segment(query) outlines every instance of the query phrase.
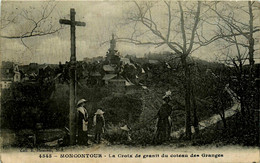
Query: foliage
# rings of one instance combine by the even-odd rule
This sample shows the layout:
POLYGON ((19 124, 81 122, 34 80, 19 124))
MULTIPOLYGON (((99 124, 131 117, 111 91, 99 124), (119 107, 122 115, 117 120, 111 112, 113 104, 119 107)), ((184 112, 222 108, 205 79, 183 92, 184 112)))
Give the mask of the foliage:
POLYGON ((142 110, 141 109, 142 101, 135 96, 135 97, 128 95, 123 95, 115 96, 116 95, 108 97, 107 97, 100 101, 99 105, 105 112, 106 120, 114 124, 117 124, 121 122, 125 122, 132 123, 138 120, 142 110))
POLYGON ((124 125, 121 123, 120 123, 116 125, 112 124, 114 123, 109 122, 106 127, 105 134, 104 133, 104 138, 109 141, 109 142, 113 144, 118 143, 122 143, 122 137, 121 132, 122 132, 120 128, 120 127, 124 125))
POLYGON ((235 116, 228 118, 227 119, 227 124, 228 128, 224 129, 217 126, 223 126, 222 122, 220 122, 200 132, 200 134, 193 138, 193 145, 199 145, 214 144, 218 146, 229 145, 233 145, 254 146, 258 144, 258 140, 256 138, 254 133, 260 132, 259 131, 259 129, 254 127, 253 126, 252 124, 248 124, 247 128, 243 128, 243 121, 241 115, 242 114, 236 114, 235 116))
MULTIPOLYGON (((172 70, 165 67, 163 62, 156 65, 145 64, 150 70, 151 76, 144 80, 151 80, 151 84, 147 85, 148 89, 136 90, 135 94, 121 93, 113 93, 105 87, 95 86, 89 88, 89 86, 82 84, 78 80, 77 100, 84 98, 88 101, 87 104, 90 120, 90 127, 92 124, 92 118, 98 108, 102 108, 106 121, 106 131, 104 135, 105 139, 113 143, 119 143, 141 145, 152 144, 155 130, 155 121, 157 112, 162 103, 162 97, 169 88, 173 92, 172 103, 174 112, 172 116, 175 132, 186 124, 184 119, 185 111, 185 100, 183 95, 184 91, 181 82, 182 70, 172 70), (130 133, 132 140, 131 142, 122 141, 122 134, 120 128, 126 123, 131 129, 130 133), (173 77, 166 81, 168 72, 173 77)), ((56 83, 55 85, 49 81, 42 80, 41 83, 13 83, 9 90, 5 89, 2 93, 2 118, 1 127, 17 130, 22 129, 35 129, 35 123, 43 123, 43 128, 61 128, 68 126, 69 118, 69 85, 56 83)), ((195 98, 197 102, 197 113, 199 120, 203 120, 215 114, 222 114, 231 104, 231 99, 225 90, 226 83, 231 83, 230 88, 236 92, 239 84, 229 79, 230 70, 225 67, 218 64, 209 64, 195 63, 198 65, 191 67, 192 77, 192 82, 194 89, 195 98)), ((228 128, 214 131, 216 128, 207 129, 194 137, 194 144, 205 144, 217 142, 234 143, 249 145, 255 144, 256 140, 253 136, 257 131, 254 122, 247 121, 245 129, 243 118, 237 116, 226 121, 228 128)), ((250 90, 246 90, 248 94, 250 90)))
POLYGON ((106 139, 111 143, 114 144, 141 145, 148 145, 153 143, 155 129, 155 125, 156 124, 152 123, 156 121, 153 121, 149 123, 144 124, 137 121, 136 123, 132 124, 132 127, 130 131, 129 132, 132 140, 128 142, 120 127, 124 126, 124 123, 120 123, 116 125, 109 123, 106 128, 106 131, 104 137, 106 139))
POLYGON ((144 124, 139 122, 140 123, 136 123, 131 133, 132 143, 138 145, 136 144, 145 145, 149 145, 153 144, 155 133, 155 121, 152 121, 152 122, 144 124))
POLYGON ((49 99, 53 88, 46 85, 39 86, 39 84, 35 83, 13 83, 9 89, 2 92, 1 100, 2 116, 2 120, 1 124, 3 128, 4 127, 16 130, 26 128, 31 128, 29 129, 35 128, 35 123, 44 121, 49 119, 48 115, 52 115, 49 112, 49 99), (46 114, 47 116, 42 116, 46 114), (41 118, 46 117, 46 119, 41 118), (44 94, 41 93, 44 92, 44 94))

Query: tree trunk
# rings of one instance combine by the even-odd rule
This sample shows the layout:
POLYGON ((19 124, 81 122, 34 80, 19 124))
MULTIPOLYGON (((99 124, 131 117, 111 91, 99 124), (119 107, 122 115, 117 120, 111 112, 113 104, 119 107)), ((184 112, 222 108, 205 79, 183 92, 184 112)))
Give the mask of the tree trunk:
POLYGON ((225 111, 222 107, 222 114, 220 114, 220 116, 222 120, 224 129, 226 130, 227 129, 227 125, 225 115, 225 111))
POLYGON ((250 1, 248 1, 249 13, 249 18, 250 16, 249 23, 250 32, 248 40, 249 40, 249 57, 250 69, 250 73, 252 73, 252 69, 254 64, 254 45, 253 30, 253 15, 252 6, 252 2, 250 1))
POLYGON ((198 121, 197 112, 197 106, 195 97, 194 92, 193 86, 191 89, 192 98, 192 102, 193 114, 193 123, 196 135, 197 134, 199 133, 198 121))
POLYGON ((185 108, 186 116, 185 121, 186 137, 189 140, 191 140, 191 117, 190 106, 191 108, 190 100, 191 100, 190 96, 191 90, 190 73, 190 69, 187 63, 186 58, 188 57, 182 57, 182 64, 184 69, 184 73, 185 77, 184 76, 185 82, 184 80, 185 96, 185 108))
POLYGON ((241 95, 240 98, 241 112, 242 117, 244 118, 245 116, 245 107, 244 100, 245 102, 244 95, 241 95))
POLYGON ((245 97, 244 86, 244 82, 245 84, 243 77, 243 67, 241 63, 240 63, 238 68, 237 66, 237 78, 239 82, 239 91, 238 96, 239 94, 240 100, 239 98, 241 109, 241 113, 242 117, 245 117, 245 100, 244 95, 245 97))

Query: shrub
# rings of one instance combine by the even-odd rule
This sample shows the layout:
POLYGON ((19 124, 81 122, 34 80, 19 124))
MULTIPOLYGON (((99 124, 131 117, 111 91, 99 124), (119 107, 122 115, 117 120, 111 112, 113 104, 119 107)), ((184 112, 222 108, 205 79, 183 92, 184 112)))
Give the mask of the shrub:
POLYGON ((134 126, 131 132, 132 143, 135 144, 146 145, 153 144, 155 133, 155 125, 153 124, 152 123, 140 126, 139 122, 138 125, 137 123, 135 128, 134 126))
POLYGON ((31 129, 35 127, 34 124, 38 121, 39 121, 42 113, 40 107, 43 102, 45 99, 42 98, 40 94, 41 90, 37 84, 29 84, 13 83, 9 89, 2 92, 1 101, 1 111, 2 115, 1 120, 1 127, 6 128, 17 130, 26 128, 30 128, 31 129))
POLYGON ((105 98, 99 102, 99 106, 102 107, 105 112, 105 115, 106 121, 110 122, 114 124, 118 124, 121 122, 125 121, 129 123, 133 123, 138 120, 142 110, 142 103, 140 99, 131 97, 127 95, 124 95, 120 96, 114 96, 105 98))
POLYGON ((123 143, 121 142, 122 138, 121 131, 120 127, 124 124, 118 123, 120 124, 115 125, 111 123, 108 123, 105 130, 104 137, 107 140, 111 143, 114 144, 119 143, 123 143))
POLYGON ((13 83, 9 89, 2 92, 1 101, 1 127, 15 130, 28 129, 36 129, 36 123, 43 123, 43 128, 48 128, 63 127, 67 123, 68 113, 68 109, 69 103, 67 102, 69 97, 67 90, 65 85, 58 85, 55 92, 53 87, 50 88, 49 85, 44 85, 37 83, 13 83))

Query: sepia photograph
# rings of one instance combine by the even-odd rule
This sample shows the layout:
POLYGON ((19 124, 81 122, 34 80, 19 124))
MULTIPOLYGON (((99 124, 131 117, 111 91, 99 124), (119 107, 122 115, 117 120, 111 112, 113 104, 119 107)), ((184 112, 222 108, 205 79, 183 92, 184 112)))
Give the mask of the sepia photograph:
POLYGON ((36 0, 32 1, 16 0, 1 0, 0 47, 0 98, 0 163, 59 162, 85 162, 89 163, 118 162, 130 163, 183 162, 235 162, 248 163, 259 162, 260 100, 260 1, 204 1, 148 0, 142 1, 100 0, 96 1, 88 0, 36 0))

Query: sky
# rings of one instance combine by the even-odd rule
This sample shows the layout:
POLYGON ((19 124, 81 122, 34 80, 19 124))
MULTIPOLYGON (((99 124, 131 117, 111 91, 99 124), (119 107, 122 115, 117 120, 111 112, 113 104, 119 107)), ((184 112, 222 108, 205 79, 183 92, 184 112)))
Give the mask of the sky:
MULTIPOLYGON (((50 16, 42 26, 45 27, 50 24, 54 27, 60 27, 59 19, 69 19, 69 14, 70 8, 74 8, 76 11, 76 20, 86 22, 86 27, 76 27, 76 50, 77 60, 82 60, 86 57, 90 58, 98 56, 104 56, 109 47, 109 41, 113 32, 118 37, 125 37, 129 35, 133 29, 133 25, 125 25, 126 14, 134 10, 134 2, 112 1, 74 1, 76 2, 68 1, 51 2, 48 6, 52 6, 56 5, 50 16)), ((40 37, 34 37, 23 39, 24 45, 20 39, 1 39, 1 60, 19 62, 17 63, 26 64, 34 62, 41 63, 47 63, 56 64, 60 62, 64 63, 70 59, 70 30, 69 26, 65 26, 65 28, 54 34, 40 37)), ((40 13, 47 2, 35 1, 33 2, 19 1, 2 2, 1 7, 1 18, 11 17, 18 14, 15 23, 11 23, 1 30, 1 35, 10 36, 19 35, 32 28, 32 21, 25 20, 21 15, 21 13, 26 12, 29 17, 35 20, 39 19, 40 13)), ((121 53, 122 55, 131 54, 136 54, 138 58, 142 56, 146 53, 155 52, 172 51, 166 46, 160 46, 159 48, 154 46, 139 46, 127 43, 117 42, 117 48, 121 53)), ((217 48, 214 44, 209 46, 202 48, 192 54, 194 56, 205 60, 214 61, 216 58, 217 48)), ((156 21, 161 21, 163 24, 165 20, 161 18, 166 14, 160 9, 160 6, 153 11, 157 13, 156 21)), ((148 37, 145 39, 154 39, 154 37, 148 37)))

